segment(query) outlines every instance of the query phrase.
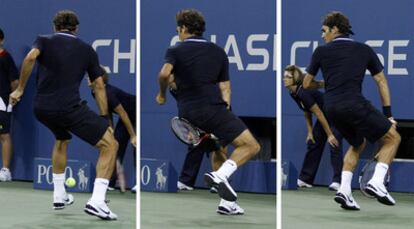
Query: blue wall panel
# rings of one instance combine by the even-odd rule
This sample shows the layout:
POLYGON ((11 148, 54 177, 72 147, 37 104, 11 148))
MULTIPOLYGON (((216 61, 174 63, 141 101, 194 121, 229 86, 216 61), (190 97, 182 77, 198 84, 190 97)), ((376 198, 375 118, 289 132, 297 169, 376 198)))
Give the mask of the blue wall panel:
MULTIPOLYGON (((12 55, 19 69, 24 57, 29 50, 37 35, 53 33, 52 19, 58 10, 69 9, 76 12, 80 21, 78 36, 85 41, 91 44, 95 44, 101 63, 109 68, 111 75, 110 83, 132 94, 136 94, 135 79, 136 68, 135 63, 135 36, 135 1, 131 0, 118 1, 104 0, 94 0, 84 1, 80 0, 62 1, 45 0, 29 1, 21 1, 5 0, 0 2, 0 26, 6 34, 5 47, 12 55)), ((54 141, 53 135, 35 119, 32 110, 32 102, 35 89, 35 76, 33 73, 22 100, 15 109, 13 124, 14 154, 12 170, 15 179, 32 180, 33 176, 33 157, 50 157, 54 141)), ((89 160, 95 164, 98 154, 96 149, 74 137, 68 151, 68 159, 76 159, 89 160)), ((97 110, 95 103, 85 80, 81 87, 81 98, 87 100, 91 108, 97 110)), ((129 184, 135 184, 135 171, 132 166, 131 148, 129 148, 126 156, 127 166, 126 171, 129 175, 129 184)))

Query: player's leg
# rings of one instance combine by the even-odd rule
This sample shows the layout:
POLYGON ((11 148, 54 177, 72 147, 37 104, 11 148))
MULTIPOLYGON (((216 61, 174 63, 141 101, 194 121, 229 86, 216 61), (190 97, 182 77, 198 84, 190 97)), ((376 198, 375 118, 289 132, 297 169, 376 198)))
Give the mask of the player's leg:
POLYGON ((10 133, 11 117, 11 113, 2 111, 0 111, 0 143, 2 146, 2 155, 3 165, 0 171, 0 181, 11 181, 12 179, 11 173, 10 171, 10 167, 12 155, 12 139, 10 133))
POLYGON ((389 194, 384 184, 385 177, 388 171, 389 166, 392 162, 394 158, 399 145, 401 141, 401 138, 393 125, 386 134, 380 139, 381 145, 379 151, 377 155, 377 162, 374 173, 372 179, 368 183, 366 189, 367 193, 377 198, 379 202, 388 205, 394 205, 395 201, 389 194))
POLYGON ((217 171, 221 166, 227 159, 227 155, 228 149, 227 147, 223 147, 217 150, 212 152, 211 155, 211 162, 213 171, 217 171))
POLYGON ((96 172, 97 176, 94 182, 94 186, 92 196, 86 205, 84 209, 86 213, 93 215, 105 220, 117 220, 117 215, 112 212, 108 207, 105 202, 106 196, 106 192, 109 184, 109 180, 113 172, 115 167, 116 157, 116 153, 118 149, 118 144, 114 137, 112 128, 108 127, 105 133, 95 146, 99 149, 100 153, 97 163, 96 168, 96 172))
POLYGON ((379 151, 377 157, 378 162, 375 169, 372 179, 366 184, 365 192, 377 198, 378 201, 387 205, 394 205, 395 201, 388 192, 384 184, 385 175, 387 174, 388 168, 394 158, 401 140, 400 136, 396 130, 395 126, 380 112, 368 102, 363 104, 358 104, 356 107, 356 114, 360 114, 361 118, 358 120, 358 131, 372 143, 379 141, 380 145, 379 151))
POLYGON ((2 155, 3 165, 0 171, 0 181, 11 181, 12 179, 11 173, 10 170, 10 166, 12 155, 12 141, 11 137, 9 133, 5 133, 7 134, 0 134, 0 142, 2 146, 2 155))
POLYGON ((66 205, 70 205, 75 201, 72 195, 66 193, 64 185, 66 177, 65 174, 65 170, 67 158, 67 147, 71 138, 71 134, 62 126, 63 115, 56 113, 35 109, 34 112, 37 119, 50 130, 51 130, 54 135, 56 140, 53 148, 52 155, 52 159, 53 181, 54 185, 53 200, 53 209, 57 210, 64 209, 66 205))
POLYGON ((53 198, 53 207, 55 210, 64 209, 65 206, 73 203, 74 199, 72 195, 66 193, 66 190, 64 185, 66 177, 65 172, 66 165, 67 161, 67 148, 70 140, 66 139, 67 140, 56 140, 53 148, 52 157, 53 183, 54 187, 53 198))
POLYGON ((230 185, 228 181, 229 177, 237 170, 237 168, 244 164, 259 152, 260 146, 249 130, 245 129, 241 134, 232 141, 232 144, 235 148, 229 159, 224 162, 217 171, 205 174, 205 181, 208 187, 217 186, 218 192, 220 197, 227 201, 237 201, 237 194, 230 185))
POLYGON ((81 105, 65 115, 65 126, 74 134, 86 142, 98 148, 100 152, 96 166, 96 178, 94 182, 94 186, 92 196, 85 206, 84 211, 89 214, 93 215, 105 220, 114 220, 118 218, 108 207, 105 202, 106 196, 106 192, 108 187, 109 181, 115 167, 116 155, 118 148, 118 143, 115 139, 113 131, 106 119, 101 117, 91 110, 85 105, 81 105))
POLYGON ((341 207, 347 210, 359 210, 360 208, 352 196, 352 190, 351 186, 353 174, 354 169, 355 169, 359 159, 361 152, 364 150, 366 143, 365 139, 363 139, 361 144, 356 144, 356 146, 351 145, 346 153, 344 157, 343 167, 341 179, 341 184, 335 196, 334 200, 341 205, 341 207))

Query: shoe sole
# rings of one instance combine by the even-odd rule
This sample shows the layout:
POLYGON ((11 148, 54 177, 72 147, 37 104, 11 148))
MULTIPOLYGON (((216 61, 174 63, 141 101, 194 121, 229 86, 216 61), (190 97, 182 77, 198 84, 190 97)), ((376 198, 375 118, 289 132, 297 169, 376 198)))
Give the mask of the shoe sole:
POLYGON ((115 218, 110 218, 109 216, 105 217, 102 216, 97 213, 92 206, 88 205, 86 205, 84 209, 84 212, 90 215, 95 216, 103 220, 118 220, 115 218))
POLYGON ((65 207, 73 204, 74 203, 74 199, 72 202, 66 203, 53 203, 53 209, 56 210, 61 210, 65 208, 65 207))
POLYGON ((377 195, 375 191, 370 189, 370 187, 366 187, 365 192, 371 196, 376 198, 378 201, 379 202, 385 205, 392 206, 396 204, 392 202, 386 197, 387 196, 382 197, 378 195, 377 195))
POLYGON ((219 206, 219 207, 216 212, 221 215, 243 215, 245 214, 241 212, 233 213, 232 213, 219 206))
POLYGON ((346 200, 345 200, 342 198, 337 196, 334 198, 335 202, 336 202, 342 206, 340 207, 346 210, 351 210, 356 211, 360 210, 360 209, 353 206, 349 206, 346 204, 346 200))
POLYGON ((237 200, 237 196, 231 189, 231 187, 228 187, 225 182, 220 182, 218 186, 218 195, 222 198, 227 201, 231 201, 233 202, 237 200))
POLYGON ((214 179, 210 173, 206 173, 204 176, 204 180, 206 185, 208 188, 215 187, 217 189, 218 189, 218 185, 214 180, 214 179))

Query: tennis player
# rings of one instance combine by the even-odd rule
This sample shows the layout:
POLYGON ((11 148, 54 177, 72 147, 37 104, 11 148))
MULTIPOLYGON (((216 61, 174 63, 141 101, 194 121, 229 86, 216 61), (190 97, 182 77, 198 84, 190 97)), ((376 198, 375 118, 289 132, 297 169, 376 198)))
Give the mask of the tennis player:
POLYGON ((332 182, 329 186, 329 189, 337 191, 340 185, 341 173, 343 164, 342 151, 342 136, 336 129, 330 126, 322 110, 323 108, 323 93, 318 90, 304 89, 302 85, 304 75, 301 69, 294 65, 290 65, 285 68, 284 77, 284 86, 288 89, 293 100, 297 103, 299 108, 303 111, 308 132, 306 140, 307 145, 307 149, 298 181, 297 180, 298 187, 312 187, 322 155, 327 140, 329 142, 331 155, 331 165, 333 169, 333 177, 332 182), (312 118, 313 113, 316 116, 317 120, 313 126, 312 118))
MULTIPOLYGON (((221 166, 227 159, 227 147, 218 148, 216 141, 212 139, 207 139, 202 141, 199 145, 195 146, 189 145, 187 151, 186 155, 177 183, 177 189, 180 190, 192 191, 205 153, 208 157, 210 157, 211 161, 212 170, 214 171, 218 170, 221 166)), ((169 80, 169 90, 171 95, 176 99, 177 97, 177 87, 173 75, 170 75, 169 80)), ((214 186, 210 188, 210 193, 217 193, 217 190, 214 186)))
POLYGON ((396 130, 396 123, 392 116, 390 94, 387 81, 383 71, 383 67, 376 54, 368 45, 354 41, 349 36, 353 34, 348 18, 340 12, 331 12, 324 17, 322 28, 322 37, 327 44, 318 47, 314 52, 303 83, 304 88, 312 88, 325 86, 324 104, 327 117, 349 143, 351 145, 344 158, 344 165, 342 173, 341 185, 335 197, 335 201, 344 209, 359 210, 359 206, 352 196, 351 189, 351 184, 353 173, 367 140, 373 143, 377 141, 381 142, 378 154, 378 160, 373 177, 368 183, 366 192, 375 197, 380 202, 387 205, 394 205, 395 201, 388 192, 383 182, 390 164, 395 156, 400 140, 400 136, 396 130), (379 112, 361 93, 363 79, 368 68, 378 87, 383 107, 383 113, 379 112), (314 78, 320 68, 322 72, 324 81, 315 81, 314 78))
POLYGON ((97 173, 92 196, 84 208, 85 212, 105 220, 117 220, 117 215, 112 212, 105 203, 107 187, 114 168, 118 144, 113 135, 113 131, 109 125, 107 100, 104 83, 102 77, 103 73, 96 53, 91 46, 82 41, 75 35, 77 31, 79 22, 75 12, 64 10, 57 13, 53 21, 56 34, 38 36, 23 62, 18 87, 10 96, 11 103, 15 105, 20 100, 36 60, 39 65, 37 81, 37 90, 34 103, 34 112, 37 119, 54 133, 56 140, 52 154, 54 190, 53 195, 53 209, 61 209, 74 202, 73 196, 66 193, 64 184, 67 155, 67 148, 71 138, 70 132, 99 149, 100 153, 96 167, 97 173), (92 82, 101 117, 88 108, 86 104, 81 102, 79 91, 80 84, 86 72, 92 82))
POLYGON ((12 181, 12 176, 10 170, 10 166, 12 155, 12 139, 10 134, 12 109, 9 105, 9 96, 10 92, 16 89, 18 82, 18 71, 14 61, 12 57, 8 51, 4 47, 4 33, 0 28, 0 141, 2 148, 2 160, 3 164, 0 173, 0 181, 12 181))
POLYGON ((205 27, 205 21, 200 12, 192 9, 187 9, 178 12, 176 18, 178 35, 181 42, 167 50, 164 64, 159 74, 159 80, 160 90, 156 98, 158 104, 163 105, 166 101, 166 93, 170 75, 174 74, 177 87, 177 101, 179 116, 186 119, 196 126, 209 133, 213 134, 219 138, 223 147, 231 143, 235 148, 229 159, 225 161, 217 171, 205 174, 205 180, 209 188, 216 185, 221 199, 217 212, 223 214, 243 214, 244 210, 236 204, 237 195, 227 180, 237 169, 260 151, 260 146, 242 121, 229 110, 231 92, 228 69, 229 62, 225 51, 213 43, 209 42, 202 37, 205 27))

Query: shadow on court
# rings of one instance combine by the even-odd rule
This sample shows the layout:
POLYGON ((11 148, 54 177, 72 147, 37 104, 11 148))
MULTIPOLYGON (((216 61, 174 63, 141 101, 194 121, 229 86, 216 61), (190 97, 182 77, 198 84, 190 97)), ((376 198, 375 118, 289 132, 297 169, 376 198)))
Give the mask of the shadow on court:
POLYGON ((73 193, 75 200, 74 204, 62 210, 52 210, 52 191, 36 190, 32 188, 32 183, 28 182, 0 182, 0 228, 5 229, 42 229, 46 228, 51 229, 59 228, 72 229, 78 229, 85 228, 90 229, 121 228, 136 229, 136 209, 135 194, 129 193, 121 194, 117 191, 109 192, 107 197, 110 201, 109 206, 118 216, 118 221, 103 221, 96 217, 90 216, 83 212, 84 207, 91 194, 89 193, 73 193))
POLYGON ((354 190, 353 197, 361 207, 361 211, 348 211, 341 209, 339 205, 333 200, 335 192, 329 190, 325 187, 316 187, 309 189, 300 189, 296 191, 283 191, 282 196, 282 229, 295 229, 299 228, 314 229, 323 229, 327 228, 344 229, 356 228, 367 229, 376 229, 389 228, 398 229, 413 228, 414 222, 414 194, 410 193, 391 193, 397 203, 395 206, 386 206, 381 204, 375 199, 371 199, 362 195, 359 190, 354 190))
POLYGON ((276 228, 276 195, 269 195, 245 193, 238 193, 239 204, 245 211, 245 215, 239 216, 225 216, 217 214, 216 210, 219 203, 219 198, 217 194, 213 194, 204 189, 198 189, 193 191, 181 191, 177 193, 163 193, 141 192, 141 229, 147 229, 166 228, 170 229, 179 228, 188 228, 195 229, 200 228, 229 229, 233 228, 242 229, 248 228, 261 229, 276 228))

